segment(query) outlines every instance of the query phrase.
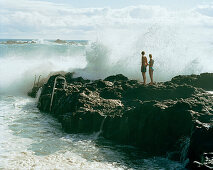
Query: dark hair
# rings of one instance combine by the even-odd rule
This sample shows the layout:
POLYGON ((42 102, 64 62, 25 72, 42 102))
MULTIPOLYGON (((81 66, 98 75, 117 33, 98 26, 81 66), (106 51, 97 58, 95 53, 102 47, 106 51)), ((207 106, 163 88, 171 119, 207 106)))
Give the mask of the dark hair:
POLYGON ((152 54, 149 54, 150 57, 152 57, 152 54))
POLYGON ((145 53, 146 52, 142 51, 141 54, 144 55, 145 53))

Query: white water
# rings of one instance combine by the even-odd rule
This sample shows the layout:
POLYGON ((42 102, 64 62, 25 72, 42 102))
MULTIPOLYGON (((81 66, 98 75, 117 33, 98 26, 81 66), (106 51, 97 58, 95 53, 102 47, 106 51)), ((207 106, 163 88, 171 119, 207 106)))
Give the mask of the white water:
POLYGON ((82 46, 70 45, 41 44, 13 45, 0 45, 1 50, 3 51, 0 55, 0 61, 1 65, 0 70, 0 93, 13 94, 26 94, 32 87, 35 75, 42 75, 41 79, 45 77, 51 72, 58 71, 67 71, 76 72, 75 76, 82 76, 89 79, 95 79, 104 78, 110 75, 119 74, 123 74, 129 78, 133 79, 142 80, 140 69, 141 50, 145 50, 147 53, 152 53, 155 61, 154 72, 154 77, 155 81, 162 81, 169 80, 174 76, 181 74, 198 74, 204 72, 213 72, 213 67, 210 66, 213 64, 212 51, 212 43, 203 42, 202 38, 194 40, 195 37, 191 37, 185 40, 184 38, 189 30, 184 30, 184 28, 164 26, 165 27, 153 25, 148 28, 143 29, 140 33, 136 32, 132 33, 128 31, 113 36, 113 39, 106 37, 110 32, 103 35, 100 39, 95 42, 90 42, 89 45, 82 46), (122 37, 126 34, 131 34, 131 37, 122 37), (172 29, 177 29, 176 31, 172 29))
POLYGON ((41 74, 41 78, 46 78, 50 72, 61 71, 68 71, 68 69, 81 68, 85 67, 86 63, 85 57, 83 57, 85 52, 84 51, 85 47, 81 47, 69 45, 63 45, 53 44, 21 44, 8 45, 0 44, 0 61, 1 65, 0 70, 0 93, 13 94, 25 94, 32 88, 34 80, 35 75, 40 76, 41 74))
POLYGON ((213 91, 207 91, 211 94, 213 94, 213 91))
POLYGON ((185 165, 187 165, 189 161, 187 157, 188 153, 188 151, 190 144, 190 138, 188 137, 184 138, 186 139, 182 139, 182 142, 180 147, 181 147, 180 161, 185 165))
POLYGON ((97 134, 87 135, 70 135, 63 132, 59 123, 50 116, 39 112, 33 99, 24 97, 2 96, 0 98, 0 129, 1 133, 0 138, 0 169, 78 169, 139 169, 137 168, 146 169, 183 169, 182 165, 176 162, 171 161, 165 158, 155 157, 148 158, 147 156, 139 153, 137 149, 128 146, 116 145, 108 141, 101 138, 96 139, 97 134))
POLYGON ((0 147, 1 152, 0 159, 0 168, 9 169, 53 169, 57 168, 64 169, 77 169, 81 168, 86 169, 115 169, 120 169, 123 167, 116 166, 116 163, 107 163, 95 161, 95 159, 99 160, 103 159, 100 154, 98 159, 97 155, 98 149, 93 142, 91 136, 83 136, 83 137, 76 135, 70 136, 62 132, 60 125, 52 118, 39 113, 35 106, 35 102, 30 99, 11 97, 5 97, 6 100, 0 101, 1 115, 0 126, 1 130, 0 147), (92 158, 87 159, 87 155, 92 158))
POLYGON ((98 138, 102 133, 103 128, 106 117, 104 117, 101 123, 100 129, 99 132, 96 133, 96 138, 98 138))
POLYGON ((36 95, 36 102, 38 102, 41 94, 42 92, 42 87, 40 87, 36 95))

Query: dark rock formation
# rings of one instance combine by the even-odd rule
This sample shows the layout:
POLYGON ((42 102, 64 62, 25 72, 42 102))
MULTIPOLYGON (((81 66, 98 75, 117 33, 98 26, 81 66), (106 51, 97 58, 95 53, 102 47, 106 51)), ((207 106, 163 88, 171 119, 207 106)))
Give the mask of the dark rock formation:
MULTIPOLYGON (((213 145, 212 128, 213 106, 213 96, 205 92, 203 89, 194 87, 186 83, 189 77, 183 80, 186 84, 181 84, 182 77, 173 78, 171 82, 159 83, 152 86, 145 86, 141 83, 135 80, 130 80, 122 75, 110 76, 103 80, 89 81, 82 78, 73 78, 73 73, 68 73, 64 75, 68 84, 66 89, 59 88, 55 91, 52 104, 50 108, 51 95, 53 87, 54 81, 57 75, 51 76, 47 82, 43 85, 43 89, 38 104, 38 108, 42 111, 49 112, 59 119, 65 131, 72 133, 89 133, 101 131, 104 137, 119 143, 133 145, 143 150, 156 155, 166 154, 168 152, 175 152, 180 159, 182 151, 180 145, 181 140, 185 138, 190 138, 189 151, 188 153, 189 163, 188 167, 191 168, 195 167, 196 161, 200 163, 198 167, 211 167, 209 159, 212 160, 211 154, 213 145)), ((211 87, 201 83, 202 87, 211 87)), ((60 87, 60 83, 56 86, 60 87)))
POLYGON ((28 96, 33 97, 31 98, 35 98, 38 91, 40 87, 41 86, 35 86, 28 92, 28 96))
POLYGON ((61 44, 67 43, 67 42, 63 40, 58 39, 53 42, 61 44))
POLYGON ((213 73, 203 73, 199 75, 182 75, 174 77, 171 81, 173 83, 180 84, 184 84, 184 83, 189 85, 193 85, 191 86, 202 88, 206 90, 213 90, 213 73))
MULTIPOLYGON (((212 167, 213 170, 213 128, 212 123, 210 124, 206 123, 202 123, 198 121, 196 121, 195 127, 192 133, 188 156, 190 161, 190 166, 195 169, 196 168, 207 168, 205 169, 212 167)), ((212 115, 211 119, 213 117, 212 115)))

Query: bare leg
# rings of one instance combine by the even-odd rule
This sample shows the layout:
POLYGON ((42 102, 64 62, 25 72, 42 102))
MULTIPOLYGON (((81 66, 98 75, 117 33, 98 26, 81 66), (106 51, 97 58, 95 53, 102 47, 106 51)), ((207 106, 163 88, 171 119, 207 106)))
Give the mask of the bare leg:
POLYGON ((153 82, 153 70, 150 69, 149 72, 151 82, 150 83, 152 86, 153 82))
POLYGON ((154 83, 153 78, 153 71, 152 69, 151 75, 152 79, 151 77, 152 85, 154 83))
POLYGON ((146 73, 144 72, 142 72, 143 82, 144 80, 144 86, 146 83, 146 73))

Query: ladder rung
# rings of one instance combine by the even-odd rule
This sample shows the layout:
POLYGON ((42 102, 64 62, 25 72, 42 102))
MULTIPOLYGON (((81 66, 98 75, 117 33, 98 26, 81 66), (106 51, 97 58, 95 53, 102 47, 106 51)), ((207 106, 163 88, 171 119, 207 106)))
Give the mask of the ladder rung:
POLYGON ((62 89, 60 88, 55 88, 56 85, 58 85, 57 82, 58 79, 64 80, 64 83, 62 83, 63 87, 64 90, 65 88, 65 87, 67 83, 66 84, 66 79, 64 77, 58 76, 55 78, 52 94, 51 97, 50 105, 50 109, 49 110, 51 111, 52 104, 54 95, 54 91, 58 89, 62 89))

